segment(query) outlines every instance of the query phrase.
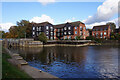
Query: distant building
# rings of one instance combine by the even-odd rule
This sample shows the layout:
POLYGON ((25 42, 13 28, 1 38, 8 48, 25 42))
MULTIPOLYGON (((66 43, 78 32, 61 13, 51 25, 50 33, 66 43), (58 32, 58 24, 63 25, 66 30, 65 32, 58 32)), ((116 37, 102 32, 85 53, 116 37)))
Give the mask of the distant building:
POLYGON ((116 34, 119 34, 119 31, 120 29, 118 28, 114 30, 115 35, 116 34))
POLYGON ((92 30, 92 36, 93 36, 97 38, 102 38, 106 39, 110 38, 111 28, 110 30, 110 25, 101 25, 97 26, 94 26, 92 30))
POLYGON ((38 35, 42 33, 40 32, 44 32, 47 38, 48 39, 52 39, 53 41, 54 37, 54 28, 52 24, 48 22, 45 22, 41 23, 32 23, 32 29, 33 27, 32 31, 32 35, 34 39, 38 39, 38 35))

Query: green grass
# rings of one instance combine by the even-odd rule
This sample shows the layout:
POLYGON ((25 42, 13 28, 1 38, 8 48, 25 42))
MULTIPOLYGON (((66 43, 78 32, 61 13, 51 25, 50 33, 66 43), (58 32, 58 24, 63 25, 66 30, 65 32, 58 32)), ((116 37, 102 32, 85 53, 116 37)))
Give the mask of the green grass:
MULTIPOLYGON (((7 54, 7 52, 3 49, 3 52, 2 52, 2 77, 5 80, 9 78, 14 78, 14 80, 16 80, 15 78, 23 78, 21 80, 26 80, 27 79, 28 80, 29 79, 29 80, 34 80, 27 74, 21 70, 20 69, 8 62, 7 59, 12 58, 7 54)), ((12 80, 13 80, 13 79, 12 80)))

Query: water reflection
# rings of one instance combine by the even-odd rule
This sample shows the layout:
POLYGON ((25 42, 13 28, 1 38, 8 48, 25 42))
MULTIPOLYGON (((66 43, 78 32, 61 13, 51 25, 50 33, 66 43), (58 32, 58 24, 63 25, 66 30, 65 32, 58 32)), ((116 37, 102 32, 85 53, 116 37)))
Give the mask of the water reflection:
POLYGON ((10 50, 18 53, 22 56, 30 63, 28 64, 34 67, 50 73, 61 78, 117 78, 118 76, 118 49, 120 49, 120 48, 116 47, 102 46, 88 46, 84 47, 53 47, 35 48, 11 48, 10 50))

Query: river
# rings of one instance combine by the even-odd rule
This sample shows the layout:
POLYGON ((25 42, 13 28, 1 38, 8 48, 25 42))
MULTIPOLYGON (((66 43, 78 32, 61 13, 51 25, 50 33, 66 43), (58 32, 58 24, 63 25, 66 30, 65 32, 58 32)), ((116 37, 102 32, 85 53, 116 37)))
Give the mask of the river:
POLYGON ((76 47, 61 47, 55 46, 57 47, 53 47, 35 48, 10 48, 10 49, 12 52, 20 54, 27 62, 28 60, 29 65, 41 70, 42 70, 56 76, 60 78, 118 78, 118 55, 120 48, 120 47, 116 46, 94 46, 76 47))

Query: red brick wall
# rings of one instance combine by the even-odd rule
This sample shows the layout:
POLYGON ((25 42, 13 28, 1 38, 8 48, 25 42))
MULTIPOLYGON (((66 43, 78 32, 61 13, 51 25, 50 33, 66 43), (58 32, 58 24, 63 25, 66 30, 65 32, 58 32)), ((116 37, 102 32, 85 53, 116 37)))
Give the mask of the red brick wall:
POLYGON ((109 26, 108 30, 105 31, 92 31, 92 36, 93 36, 97 38, 95 35, 96 35, 96 33, 98 33, 98 38, 101 38, 100 35, 101 35, 101 33, 103 33, 103 35, 102 38, 106 37, 106 38, 110 38, 110 33, 111 33, 110 26, 109 26), (106 35, 104 34, 106 32, 106 35), (94 35, 95 32, 95 35, 94 35))
POLYGON ((54 29, 54 40, 57 40, 57 36, 56 38, 57 34, 56 31, 57 33, 57 29, 54 29))

